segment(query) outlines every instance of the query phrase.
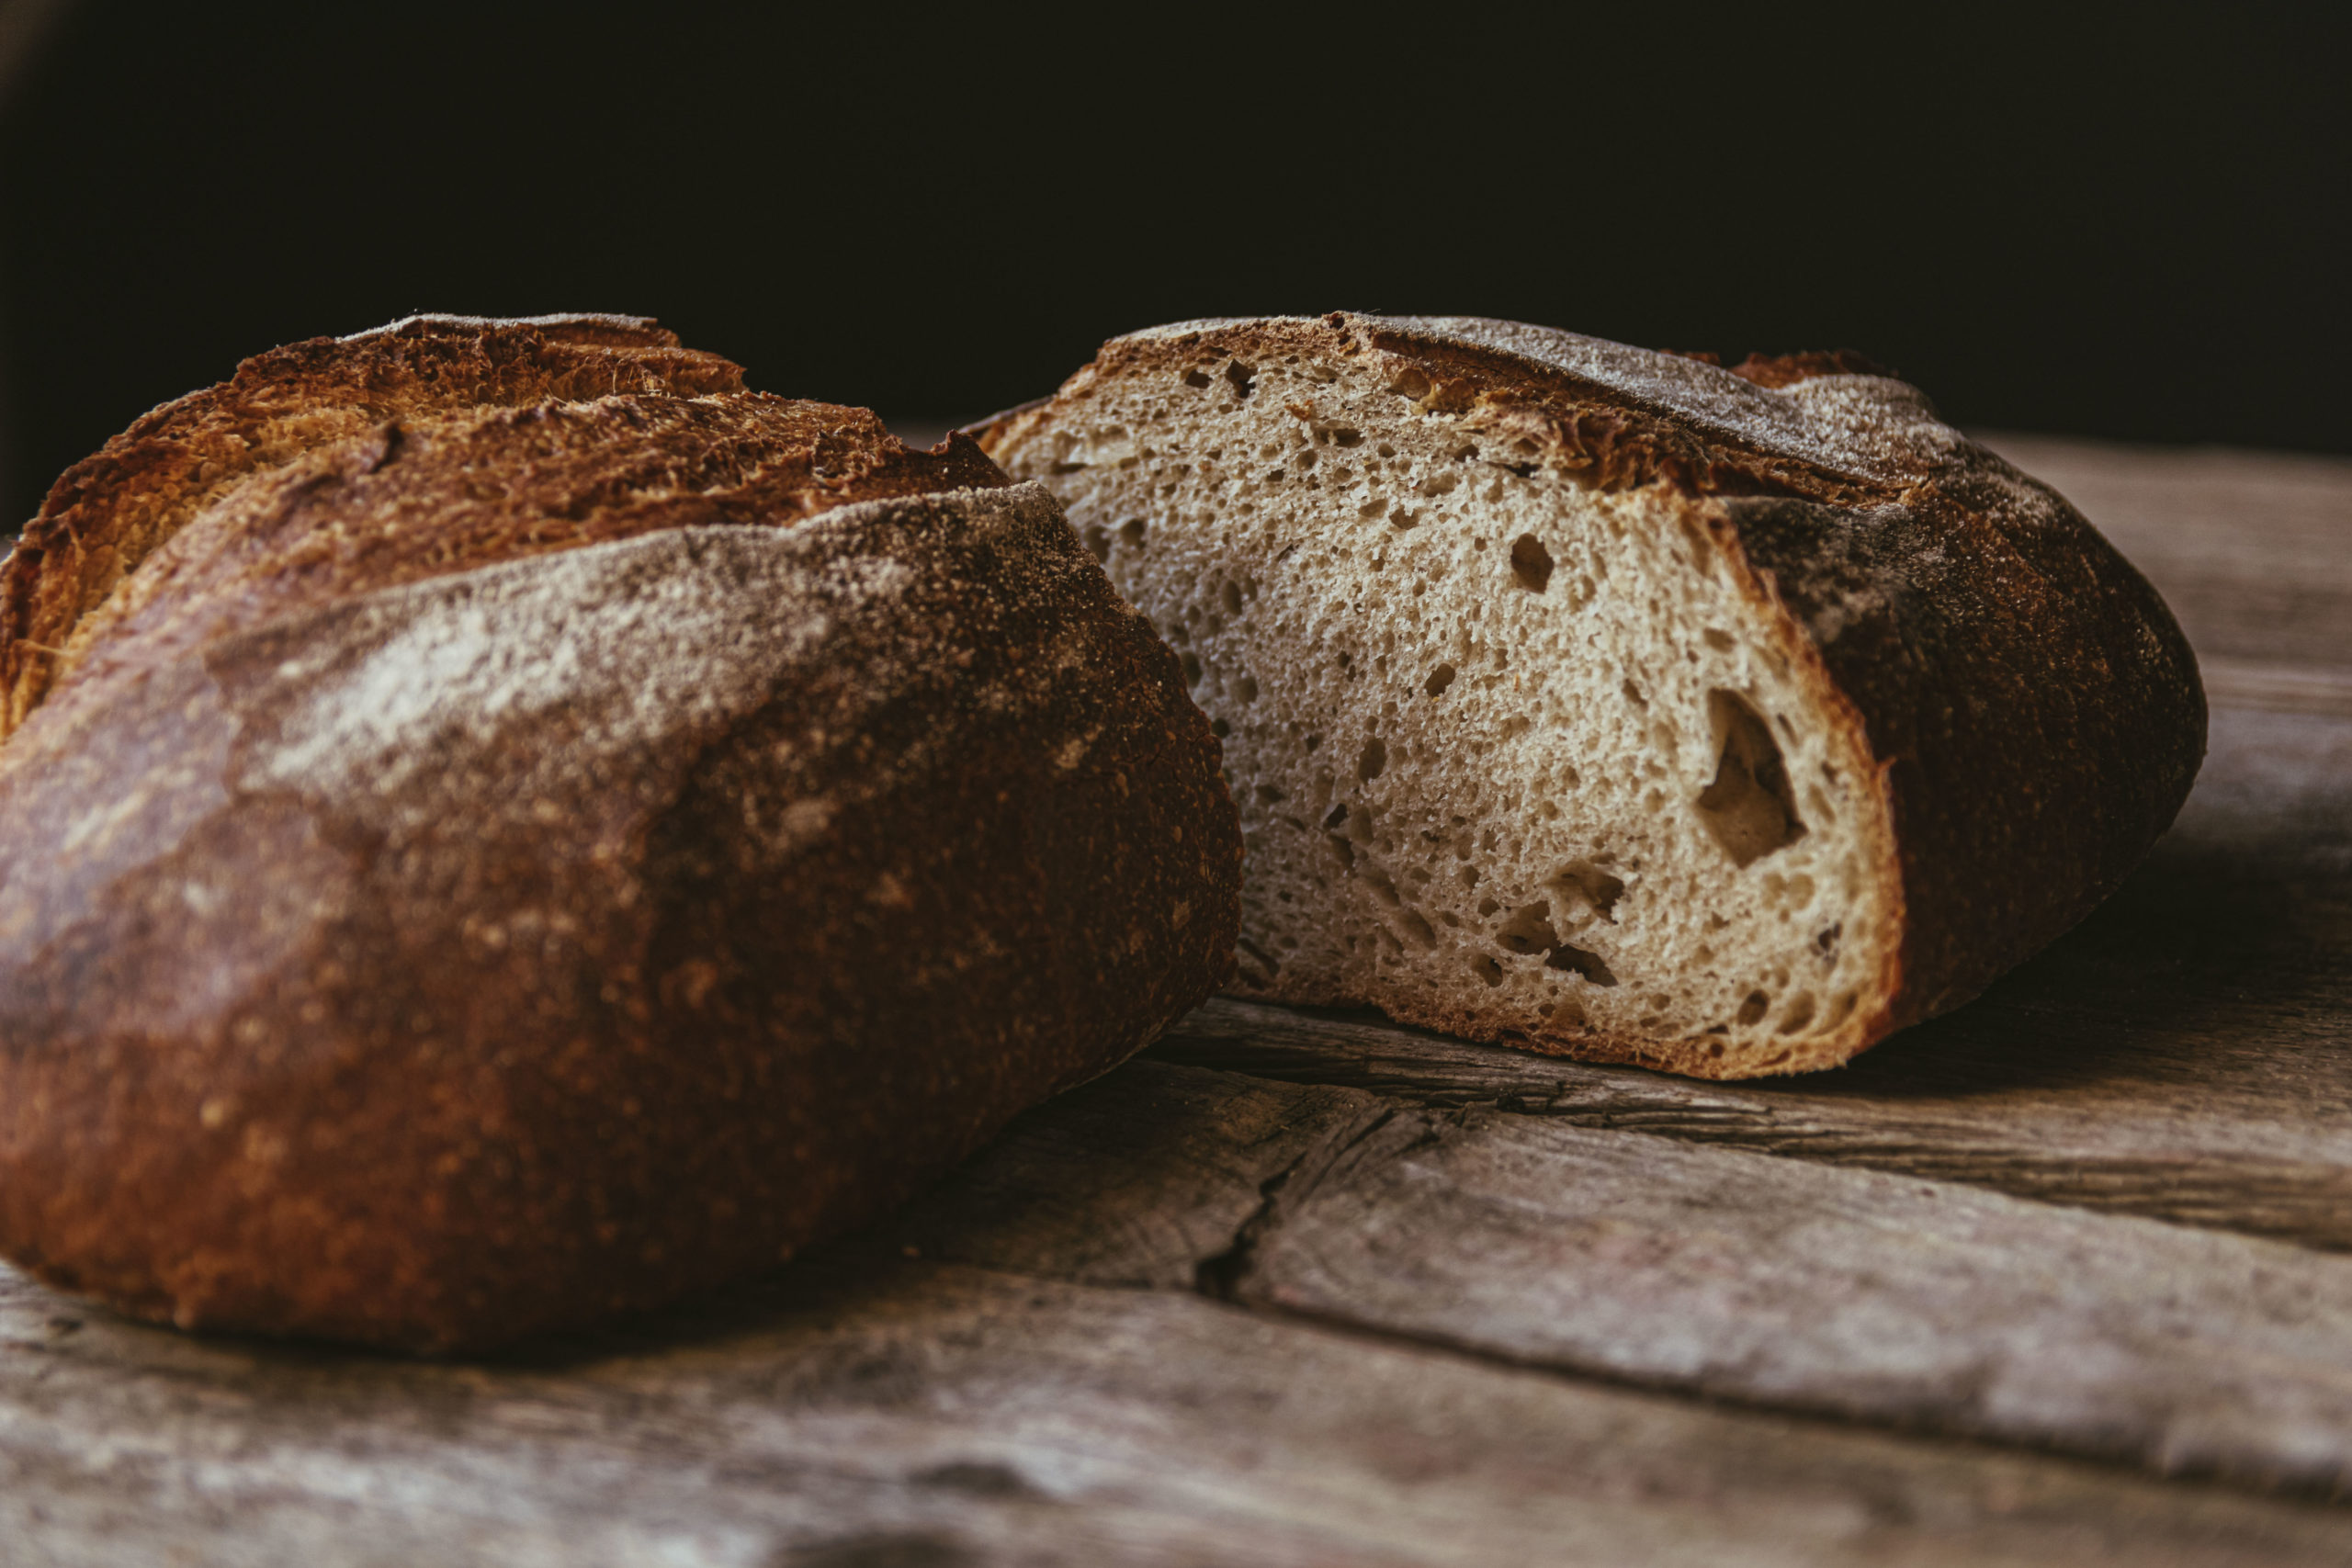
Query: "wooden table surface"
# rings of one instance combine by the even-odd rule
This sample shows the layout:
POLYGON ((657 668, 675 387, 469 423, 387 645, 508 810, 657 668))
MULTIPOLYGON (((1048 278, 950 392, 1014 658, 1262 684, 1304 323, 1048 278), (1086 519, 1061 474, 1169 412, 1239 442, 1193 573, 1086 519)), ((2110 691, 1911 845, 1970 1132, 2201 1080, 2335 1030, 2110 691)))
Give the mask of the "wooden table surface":
POLYGON ((2127 886, 2073 934, 1971 1006, 1815 1078, 1721 1086, 1467 1045, 1366 1020, 1215 1001, 1131 1066, 1033 1113, 928 1199, 869 1234, 714 1300, 491 1362, 434 1364, 180 1335, 119 1321, 0 1269, 0 1562, 938 1568, 976 1563, 2352 1563, 2352 461, 2004 438, 1995 444, 2071 495, 2160 584, 2199 648, 2213 707, 2211 756, 2179 825, 2127 886))

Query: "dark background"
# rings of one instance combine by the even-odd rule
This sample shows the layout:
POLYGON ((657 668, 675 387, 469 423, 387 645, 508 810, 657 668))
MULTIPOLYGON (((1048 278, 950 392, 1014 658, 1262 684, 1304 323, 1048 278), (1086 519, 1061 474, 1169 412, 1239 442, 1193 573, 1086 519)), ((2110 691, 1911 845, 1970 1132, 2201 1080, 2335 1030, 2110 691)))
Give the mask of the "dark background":
POLYGON ((1049 389, 1111 333, 1184 316, 1352 309, 1504 315, 1661 346, 1724 351, 1850 345, 1900 368, 1962 424, 2147 440, 2350 451, 2346 28, 2314 8, 1985 12, 1902 7, 1847 12, 1347 7, 1293 22, 1275 6, 1085 12, 919 8, 1 3, 0 218, 0 529, 28 515, 50 479, 151 404, 227 375, 240 357, 277 342, 361 329, 415 310, 515 314, 581 309, 649 313, 750 367, 753 385, 933 422, 973 416, 1049 389))

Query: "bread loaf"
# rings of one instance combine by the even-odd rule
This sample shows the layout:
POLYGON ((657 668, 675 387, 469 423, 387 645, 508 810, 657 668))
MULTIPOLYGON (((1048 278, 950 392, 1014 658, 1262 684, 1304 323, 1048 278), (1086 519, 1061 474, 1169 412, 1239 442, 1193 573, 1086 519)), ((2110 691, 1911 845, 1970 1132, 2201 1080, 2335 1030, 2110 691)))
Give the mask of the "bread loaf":
POLYGON ((643 321, 588 317, 501 322, 431 317, 261 355, 229 382, 157 411, 62 479, 0 576, 0 651, 12 728, 0 750, 0 1251, 57 1283, 179 1325, 311 1335, 429 1351, 477 1348, 664 1299, 781 1258, 906 1195, 1035 1100, 1113 1066, 1226 977, 1238 908, 1239 842, 1206 722, 1186 697, 1174 656, 1117 597, 1039 486, 1012 484, 966 439, 910 453, 864 412, 741 392, 738 370, 643 321))
POLYGON ((2159 597, 2064 500, 1940 423, 1917 391, 1851 355, 1809 355, 1721 366, 1512 322, 1341 316, 1184 323, 1114 340, 1052 399, 994 421, 981 440, 1011 474, 1049 487, 1114 581, 1179 649, 1195 697, 1216 722, 1249 850, 1238 983, 1250 994, 1301 1003, 1375 1005, 1398 1020, 1550 1052, 1724 1077, 1819 1069, 1966 998, 2075 921, 2119 884, 2177 813, 2202 757, 2205 711, 2191 653, 2159 597))

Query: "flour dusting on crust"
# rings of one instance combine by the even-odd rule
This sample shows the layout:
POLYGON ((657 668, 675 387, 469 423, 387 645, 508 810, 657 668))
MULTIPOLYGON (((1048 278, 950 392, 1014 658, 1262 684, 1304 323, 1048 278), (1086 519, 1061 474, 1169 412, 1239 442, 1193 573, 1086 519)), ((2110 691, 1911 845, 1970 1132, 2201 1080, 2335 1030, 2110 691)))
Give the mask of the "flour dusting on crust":
POLYGON ((867 602, 897 591, 911 575, 905 564, 882 558, 824 562, 799 535, 731 528, 685 528, 388 591, 325 613, 295 634, 307 650, 279 665, 276 676, 299 695, 287 709, 278 736, 253 754, 243 784, 332 795, 399 792, 417 768, 445 764, 450 748, 489 746, 515 726, 559 710, 571 721, 578 746, 593 750, 654 745, 674 732, 725 721, 763 700, 778 671, 820 645, 832 623, 827 601, 867 602))

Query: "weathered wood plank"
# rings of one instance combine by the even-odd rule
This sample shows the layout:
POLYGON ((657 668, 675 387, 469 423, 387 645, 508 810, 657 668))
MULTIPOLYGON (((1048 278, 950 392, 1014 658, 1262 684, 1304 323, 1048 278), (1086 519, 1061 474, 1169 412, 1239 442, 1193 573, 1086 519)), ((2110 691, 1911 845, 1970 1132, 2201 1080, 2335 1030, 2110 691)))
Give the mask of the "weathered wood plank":
POLYGON ((990 1147, 906 1209, 876 1224, 855 1247, 1102 1285, 1193 1289, 1203 1266, 1229 1254, 1241 1232, 1265 1208, 1269 1190, 1319 1165, 1390 1113, 1388 1103, 1359 1090, 1270 1083, 1233 1075, 1140 1065, 1089 1084, 1023 1116, 990 1147))
POLYGON ((1190 1254, 1191 1278, 1226 1298, 1505 1359, 1711 1397, 2024 1444, 2144 1466, 2333 1494, 2352 1490, 2352 1259, 2263 1240, 2018 1201, 1982 1190, 1481 1109, 1439 1113, 1291 1085, 1288 1134, 1280 1100, 1240 1094, 1213 1074, 1144 1062, 1037 1111, 876 1239, 922 1235, 927 1255, 1057 1277, 1135 1278, 1165 1255, 1147 1241, 1123 1260, 1100 1237, 1204 1233, 1239 1221, 1233 1246, 1190 1254), (1130 1204, 1143 1191, 1195 1207, 1137 1227, 1130 1204), (1251 1160, 1278 1147, 1292 1156, 1284 1169, 1251 1160), (1214 1190, 1189 1173, 1231 1171, 1214 1190))
POLYGON ((1212 1002, 1153 1048, 1157 1057, 1293 1080, 1349 1086, 1438 1105, 1492 1103, 1527 1112, 1987 1186, 2022 1195, 2352 1249, 2352 721, 2304 715, 2217 709, 2207 769, 2178 824, 2140 873, 2083 926, 1965 1009, 1894 1038, 1834 1075, 1716 1085, 1453 1042, 1368 1019, 1323 1017, 1231 1001, 1212 1002))
POLYGON ((1980 1190, 1486 1111, 1396 1119, 1351 1148, 1322 1180, 1283 1190, 1233 1286, 1237 1298, 1521 1360, 1690 1393, 2061 1450, 2146 1466, 2339 1493, 2352 1488, 2352 1261, 2266 1241, 2039 1205, 1980 1190))
POLYGON ((188 1338, 85 1314, 14 1276, 0 1275, 0 1538, 9 1561, 134 1568, 161 1563, 696 1565, 1644 1563, 2338 1563, 2352 1562, 2352 1513, 1965 1446, 1878 1436, 1565 1382, 1249 1314, 1188 1294, 1067 1286, 932 1264, 800 1268, 756 1288, 525 1364, 430 1365, 188 1338))

